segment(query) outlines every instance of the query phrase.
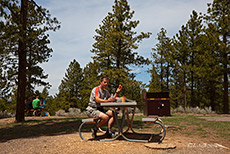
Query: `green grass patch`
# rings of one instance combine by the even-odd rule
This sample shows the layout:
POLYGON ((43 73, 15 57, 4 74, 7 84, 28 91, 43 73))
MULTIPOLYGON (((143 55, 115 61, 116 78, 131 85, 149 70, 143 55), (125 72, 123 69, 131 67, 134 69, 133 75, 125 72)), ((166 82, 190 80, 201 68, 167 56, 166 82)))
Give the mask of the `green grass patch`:
MULTIPOLYGON (((228 121, 208 121, 204 119, 198 118, 201 116, 197 114, 196 115, 188 114, 172 114, 172 116, 168 117, 160 117, 160 118, 164 123, 165 125, 169 125, 177 127, 175 128, 171 128, 167 129, 167 132, 172 133, 183 134, 193 136, 193 135, 197 135, 203 138, 207 138, 213 136, 224 139, 225 140, 230 141, 230 122, 228 121)), ((150 127, 145 124, 141 124, 141 119, 145 116, 135 116, 134 120, 134 124, 136 124, 136 126, 140 125, 142 129, 144 128, 148 128, 150 127)), ((210 115, 213 117, 214 117, 214 115, 210 115)), ((215 116, 219 116, 217 115, 215 115, 215 116)))
MULTIPOLYGON (((170 117, 163 117, 161 118, 167 126, 168 125, 172 125, 177 126, 183 130, 177 132, 180 133, 190 135, 199 135, 202 137, 208 137, 209 135, 213 135, 219 137, 219 138, 223 138, 229 141, 230 141, 230 122, 228 121, 208 121, 204 119, 198 118, 200 117, 199 115, 181 114, 174 114, 170 117), (185 131, 183 131, 184 128, 185 131)), ((170 128, 169 130, 166 131, 170 131, 170 128)), ((176 129, 172 130, 175 131, 175 130, 176 129)), ((214 115, 217 116, 219 115, 214 115)))

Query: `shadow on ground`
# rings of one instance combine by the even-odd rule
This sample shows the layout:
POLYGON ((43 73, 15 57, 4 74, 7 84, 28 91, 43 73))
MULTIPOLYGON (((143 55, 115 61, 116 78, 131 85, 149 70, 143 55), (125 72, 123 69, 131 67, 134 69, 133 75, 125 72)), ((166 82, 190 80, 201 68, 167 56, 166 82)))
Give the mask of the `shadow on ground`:
MULTIPOLYGON (((116 123, 112 129, 113 133, 114 131, 114 136, 112 137, 108 137, 108 134, 104 133, 106 132, 106 127, 102 126, 103 133, 99 131, 96 138, 92 138, 91 133, 92 135, 92 131, 91 130, 94 126, 94 124, 90 123, 91 124, 86 124, 82 125, 81 130, 81 137, 85 139, 83 140, 91 140, 89 141, 98 140, 110 141, 115 139, 115 138, 119 140, 125 140, 125 137, 127 140, 138 141, 142 140, 145 142, 159 142, 162 138, 163 134, 161 131, 162 129, 160 128, 158 132, 158 133, 153 132, 152 129, 152 125, 151 127, 147 127, 143 122, 139 121, 134 121, 133 126, 134 129, 135 127, 135 131, 130 129, 127 129, 127 122, 122 132, 124 132, 123 135, 124 136, 118 136, 119 129, 118 128, 116 123)), ((119 118, 119 123, 120 125, 121 121, 119 118)))
MULTIPOLYGON (((42 136, 50 136, 61 135, 65 134, 78 133, 78 129, 81 123, 81 119, 79 118, 65 118, 63 119, 58 119, 38 120, 28 120, 24 122, 20 123, 14 123, 0 128, 0 143, 2 142, 6 142, 13 139, 30 138, 34 138, 42 136)), ((160 136, 156 135, 151 137, 151 134, 147 134, 143 133, 139 134, 129 133, 125 133, 125 136, 130 139, 147 140, 151 138, 153 142, 159 141, 160 136)), ((91 132, 89 130, 94 126, 92 125, 85 125, 87 126, 82 129, 82 132, 88 132, 87 134, 91 136, 91 132)), ((143 123, 139 121, 134 121, 133 127, 141 128, 144 127, 143 123)), ((106 137, 102 135, 98 139, 106 138, 106 137)), ((118 139, 123 140, 124 138, 120 136, 118 139)), ((103 128, 106 130, 106 127, 103 128)), ((115 128, 117 129, 116 125, 115 128)))
POLYGON ((81 120, 77 119, 61 120, 53 119, 49 119, 51 120, 29 120, 25 122, 13 125, 6 126, 2 128, 0 128, 0 142, 6 142, 13 139, 28 138, 32 138, 42 136, 51 136, 64 134, 68 134, 76 132, 77 133, 78 132, 78 128, 81 123, 81 120))
MULTIPOLYGON (((133 141, 138 141, 136 142, 143 140, 141 141, 150 142, 159 142, 161 138, 161 136, 159 135, 153 135, 149 133, 124 133, 124 135, 128 140, 133 141)), ((101 136, 98 136, 94 139, 92 138, 88 140, 94 141, 92 140, 100 140, 102 139, 109 140, 112 138, 107 138, 107 136, 105 135, 99 135, 101 136)), ((121 136, 120 136, 116 139, 121 140, 126 140, 121 136)))

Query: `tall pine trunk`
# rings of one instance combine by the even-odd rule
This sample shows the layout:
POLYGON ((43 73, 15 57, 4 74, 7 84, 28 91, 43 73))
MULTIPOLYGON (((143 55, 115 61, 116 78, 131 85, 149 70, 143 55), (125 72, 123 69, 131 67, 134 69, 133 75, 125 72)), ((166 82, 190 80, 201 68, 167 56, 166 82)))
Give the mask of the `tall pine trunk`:
MULTIPOLYGON (((228 60, 227 51, 227 47, 225 47, 224 50, 224 55, 223 59, 224 65, 223 63, 224 71, 224 96, 223 109, 223 113, 228 114, 229 112, 229 106, 228 91, 228 65, 227 67, 228 60)), ((227 44, 227 36, 226 32, 223 36, 223 40, 224 44, 227 44)))
POLYGON ((16 122, 21 122, 25 120, 24 117, 25 97, 26 79, 26 40, 25 42, 26 34, 26 25, 27 11, 27 7, 28 3, 27 0, 21 0, 21 7, 20 16, 20 20, 22 27, 22 28, 20 31, 21 38, 19 40, 19 46, 18 53, 19 59, 18 63, 19 67, 18 74, 18 81, 17 98, 16 117, 16 122))
POLYGON ((223 112, 224 114, 228 114, 229 112, 229 106, 228 91, 228 75, 226 71, 225 70, 224 77, 224 97, 223 108, 223 112))
POLYGON ((210 89, 209 93, 210 97, 209 95, 210 101, 210 105, 213 111, 215 111, 215 99, 216 91, 214 85, 215 81, 214 80, 210 80, 209 83, 210 83, 209 86, 210 84, 210 89))
POLYGON ((184 107, 186 113, 187 105, 187 95, 186 82, 186 78, 185 80, 186 76, 184 71, 183 81, 184 83, 183 82, 184 86, 184 107))
MULTIPOLYGON (((162 62, 163 57, 161 52, 161 66, 160 67, 162 68, 160 69, 161 70, 160 77, 161 78, 161 92, 163 92, 164 91, 164 88, 163 88, 163 62, 162 62)), ((162 52, 162 51, 161 51, 162 52)))
MULTIPOLYGON (((121 39, 119 39, 118 43, 119 41, 118 45, 118 47, 119 45, 117 54, 116 67, 118 69, 120 69, 121 65, 120 67, 121 61, 121 39)), ((115 82, 116 86, 118 86, 120 81, 120 74, 118 74, 118 77, 115 82)))
POLYGON ((170 76, 169 67, 169 63, 167 66, 167 71, 166 69, 167 73, 166 71, 167 79, 167 91, 169 91, 169 74, 170 76))
POLYGON ((194 93, 194 74, 193 70, 194 64, 194 52, 193 50, 191 59, 192 63, 191 78, 191 103, 190 104, 194 107, 198 106, 197 102, 195 102, 194 96, 195 98, 194 93))

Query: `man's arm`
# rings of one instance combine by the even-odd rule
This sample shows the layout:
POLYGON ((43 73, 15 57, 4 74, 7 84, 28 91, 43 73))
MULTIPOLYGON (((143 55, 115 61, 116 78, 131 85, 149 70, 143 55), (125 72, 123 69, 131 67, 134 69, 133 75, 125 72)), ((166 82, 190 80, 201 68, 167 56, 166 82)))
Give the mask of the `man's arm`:
POLYGON ((102 99, 97 96, 95 98, 97 103, 101 103, 112 102, 116 101, 116 98, 115 97, 111 97, 106 100, 102 99))
POLYGON ((122 85, 119 85, 119 86, 116 91, 114 95, 115 99, 116 98, 118 94, 122 89, 122 85))

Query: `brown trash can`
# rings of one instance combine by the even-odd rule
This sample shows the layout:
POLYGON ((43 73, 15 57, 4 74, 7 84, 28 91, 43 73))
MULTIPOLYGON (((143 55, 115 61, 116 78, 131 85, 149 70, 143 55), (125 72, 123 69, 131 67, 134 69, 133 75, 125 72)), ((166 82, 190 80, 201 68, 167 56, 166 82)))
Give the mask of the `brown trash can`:
POLYGON ((169 92, 160 92, 158 93, 144 93, 144 98, 145 102, 144 109, 144 115, 149 116, 149 115, 166 116, 171 116, 170 111, 170 103, 169 92))

